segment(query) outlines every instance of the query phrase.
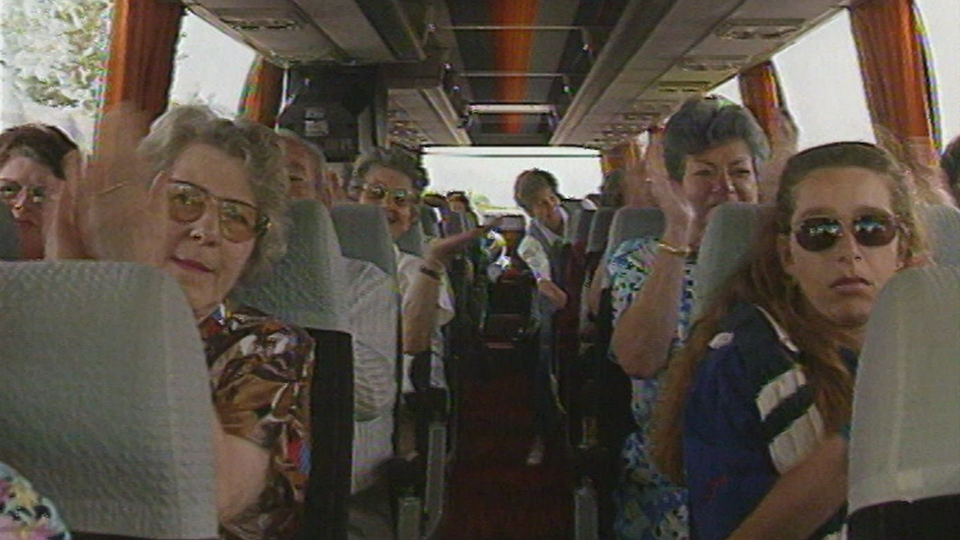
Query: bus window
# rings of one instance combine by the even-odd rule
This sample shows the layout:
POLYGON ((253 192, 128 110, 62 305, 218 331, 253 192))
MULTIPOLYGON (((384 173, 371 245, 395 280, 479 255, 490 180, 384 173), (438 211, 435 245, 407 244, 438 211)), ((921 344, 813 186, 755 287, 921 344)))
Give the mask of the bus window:
POLYGON ((738 77, 735 76, 711 90, 711 93, 719 95, 739 105, 743 105, 742 97, 740 92, 739 81, 738 77))
POLYGON ((247 73, 255 56, 253 49, 235 40, 192 13, 188 11, 183 19, 181 37, 178 45, 175 69, 170 94, 171 104, 206 104, 220 114, 231 117, 236 115, 247 73))
POLYGON ((960 134, 960 40, 956 31, 960 26, 960 9, 955 3, 938 0, 915 0, 925 27, 936 80, 940 127, 943 144, 947 143, 960 134))
POLYGON ((832 19, 805 35, 793 45, 772 57, 778 71, 788 107, 799 127, 799 149, 839 140, 858 140, 875 142, 855 45, 851 30, 849 14, 841 9, 832 19))
POLYGON ((59 126, 84 149, 90 150, 107 56, 113 0, 79 0, 75 1, 53 0, 34 1, 26 0, 8 0, 0 3, 0 120, 0 129, 28 122, 38 122, 59 126))

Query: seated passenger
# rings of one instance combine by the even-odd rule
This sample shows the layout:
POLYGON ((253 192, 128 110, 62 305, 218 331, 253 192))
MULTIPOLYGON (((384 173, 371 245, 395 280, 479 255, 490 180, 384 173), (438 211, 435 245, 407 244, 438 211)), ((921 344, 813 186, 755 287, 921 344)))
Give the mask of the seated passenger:
POLYGON ((782 538, 837 538, 845 518, 843 509, 846 497, 846 443, 841 435, 849 424, 856 362, 867 321, 881 288, 896 272, 920 258, 924 245, 907 179, 892 157, 877 147, 866 143, 834 143, 806 150, 790 160, 781 179, 775 211, 752 256, 699 321, 681 354, 672 363, 657 420, 655 448, 658 463, 675 481, 687 481, 693 535, 702 540, 782 538))
POLYGON ((518 255, 530 268, 535 278, 539 295, 537 307, 541 328, 538 355, 535 361, 533 398, 534 402, 534 438, 526 460, 527 464, 532 466, 542 464, 545 448, 545 440, 555 428, 558 420, 552 385, 553 342, 552 317, 555 312, 565 307, 569 297, 563 288, 562 279, 565 274, 565 264, 567 243, 564 234, 569 215, 562 205, 557 180, 551 173, 540 169, 530 169, 518 175, 514 188, 514 200, 532 218, 518 249, 518 255))
MULTIPOLYGON (((401 294, 402 348, 405 356, 404 393, 408 394, 425 386, 446 387, 443 364, 439 351, 440 328, 452 320, 454 313, 454 302, 445 267, 450 257, 468 242, 482 235, 486 229, 480 228, 433 242, 427 247, 423 258, 396 250, 398 265, 399 285, 401 294), (432 350, 430 372, 427 377, 411 376, 412 356, 432 350)), ((396 241, 413 226, 417 225, 418 214, 416 205, 428 181, 424 169, 411 157, 396 149, 378 149, 359 158, 355 165, 350 191, 356 195, 360 203, 381 206, 385 212, 391 237, 396 241)), ((401 450, 401 454, 410 454, 413 450, 408 443, 401 450)))
POLYGON ((309 471, 310 425, 309 383, 314 367, 314 342, 304 330, 226 298, 236 284, 266 270, 286 249, 287 182, 276 135, 263 126, 221 119, 203 107, 180 107, 169 110, 154 123, 148 135, 136 146, 144 126, 139 117, 124 108, 108 114, 101 131, 100 153, 83 176, 68 181, 77 183, 74 195, 62 198, 61 215, 77 211, 77 230, 58 227, 60 255, 143 262, 169 273, 178 280, 193 311, 206 347, 213 401, 219 421, 214 429, 221 536, 232 540, 289 539, 298 529, 309 471))
POLYGON ((66 134, 56 127, 42 124, 26 124, 5 130, 0 136, 0 199, 11 211, 19 233, 21 259, 42 259, 44 255, 44 245, 45 231, 52 223, 56 200, 66 176, 65 169, 68 165, 67 155, 76 152, 72 159, 79 159, 79 148, 66 134))
POLYGON ((315 145, 302 139, 294 132, 287 130, 278 130, 277 133, 280 137, 280 143, 284 157, 284 163, 289 181, 289 195, 291 199, 299 199, 318 200, 328 207, 333 204, 334 196, 334 190, 327 176, 326 165, 326 158, 322 150, 315 145))
POLYGON ((646 178, 666 222, 662 238, 641 238, 627 241, 615 250, 609 263, 615 325, 610 345, 613 358, 633 381, 632 412, 638 429, 627 436, 621 453, 625 469, 615 497, 616 506, 615 528, 618 538, 687 538, 686 492, 659 473, 650 456, 652 412, 660 386, 659 375, 686 334, 692 305, 692 272, 695 256, 713 208, 727 202, 758 202, 758 170, 769 154, 765 134, 747 109, 720 98, 707 97, 688 100, 670 120, 664 133, 655 135, 645 158, 646 178))
POLYGON ((48 499, 37 493, 30 482, 5 463, 0 462, 0 539, 7 540, 69 540, 71 535, 55 507, 48 499))

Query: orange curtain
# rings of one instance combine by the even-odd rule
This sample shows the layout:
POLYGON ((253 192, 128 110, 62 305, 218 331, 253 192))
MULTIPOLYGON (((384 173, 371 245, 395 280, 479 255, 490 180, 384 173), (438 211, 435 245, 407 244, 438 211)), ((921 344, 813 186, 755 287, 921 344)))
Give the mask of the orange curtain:
POLYGON ((778 109, 783 106, 778 76, 772 62, 766 61, 741 73, 738 78, 739 86, 744 104, 753 114, 769 137, 774 133, 774 120, 778 109))
POLYGON ((932 147, 934 135, 932 90, 927 75, 927 65, 917 18, 912 0, 866 0, 850 9, 852 27, 864 80, 872 121, 887 130, 903 142, 924 142, 932 147))
POLYGON ((241 99, 239 110, 240 116, 252 121, 265 125, 271 128, 275 126, 282 98, 284 70, 268 62, 262 57, 258 56, 254 61, 247 76, 241 99))
POLYGON ((107 111, 120 102, 127 101, 150 114, 151 120, 163 113, 168 103, 168 94, 172 79, 176 49, 184 9, 180 3, 161 0, 116 0, 113 13, 110 52, 103 104, 103 110, 107 111))

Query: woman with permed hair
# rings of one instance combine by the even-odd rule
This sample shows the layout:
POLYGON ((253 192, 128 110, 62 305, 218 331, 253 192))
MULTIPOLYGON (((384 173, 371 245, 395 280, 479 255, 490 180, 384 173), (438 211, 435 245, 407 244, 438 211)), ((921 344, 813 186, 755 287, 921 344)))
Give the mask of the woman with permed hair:
POLYGON ((54 257, 133 261, 149 264, 173 276, 183 289, 205 343, 213 402, 219 421, 213 430, 216 458, 217 500, 222 538, 252 540, 291 538, 298 531, 309 471, 310 431, 309 390, 314 364, 314 342, 304 330, 226 298, 235 285, 265 271, 286 252, 288 183, 276 134, 264 126, 222 119, 204 107, 176 107, 157 119, 145 137, 145 117, 123 106, 107 115, 101 126, 98 151, 84 173, 71 178, 59 205, 54 257))
POLYGON ((710 96, 686 101, 671 118, 663 133, 655 135, 645 158, 647 180, 667 223, 661 238, 641 238, 624 243, 615 250, 608 267, 611 278, 615 326, 611 341, 612 358, 633 381, 632 410, 637 429, 626 437, 622 452, 623 474, 614 498, 616 509, 614 527, 618 539, 688 538, 686 491, 661 475, 650 458, 650 434, 652 411, 658 395, 661 374, 675 348, 681 343, 688 327, 692 300, 691 272, 700 242, 712 209, 726 202, 757 203, 759 191, 758 172, 769 154, 766 136, 748 110, 724 99, 710 96))

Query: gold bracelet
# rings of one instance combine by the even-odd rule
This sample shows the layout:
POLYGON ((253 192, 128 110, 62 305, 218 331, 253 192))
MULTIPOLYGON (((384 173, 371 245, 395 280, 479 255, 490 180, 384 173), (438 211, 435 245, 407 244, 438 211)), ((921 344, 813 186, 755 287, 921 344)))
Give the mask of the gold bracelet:
POLYGON ((689 257, 693 253, 692 249, 688 246, 682 247, 675 246, 665 242, 658 242, 658 248, 662 251, 668 254, 685 258, 689 257))

